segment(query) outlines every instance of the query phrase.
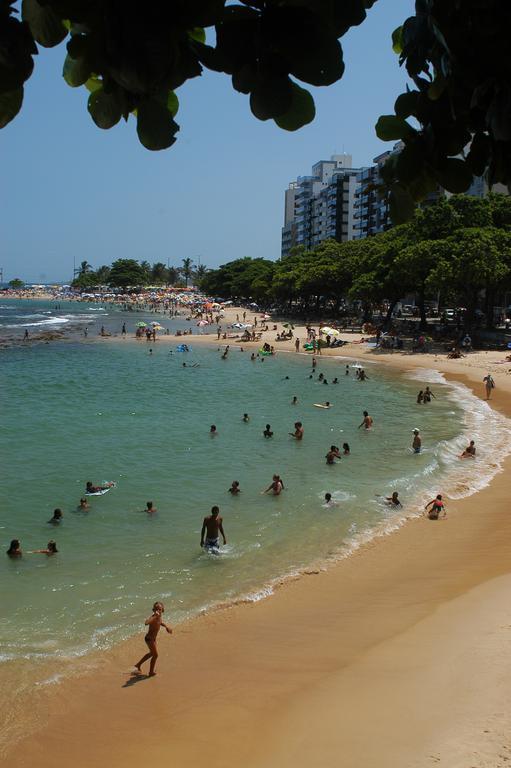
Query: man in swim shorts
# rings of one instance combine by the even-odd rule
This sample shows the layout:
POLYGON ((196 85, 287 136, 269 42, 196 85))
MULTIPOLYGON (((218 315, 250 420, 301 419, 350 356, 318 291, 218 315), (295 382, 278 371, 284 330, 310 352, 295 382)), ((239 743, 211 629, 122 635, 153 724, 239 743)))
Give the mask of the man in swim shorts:
POLYGON ((413 436, 412 447, 413 451, 417 454, 421 452, 421 438, 418 429, 414 429, 413 432, 414 438, 413 436))
POLYGON ((201 533, 201 539, 200 546, 207 550, 218 549, 219 545, 219 533, 222 537, 224 546, 226 543, 226 539, 223 528, 223 521, 219 514, 219 506, 213 506, 211 510, 211 514, 203 519, 203 523, 201 533))

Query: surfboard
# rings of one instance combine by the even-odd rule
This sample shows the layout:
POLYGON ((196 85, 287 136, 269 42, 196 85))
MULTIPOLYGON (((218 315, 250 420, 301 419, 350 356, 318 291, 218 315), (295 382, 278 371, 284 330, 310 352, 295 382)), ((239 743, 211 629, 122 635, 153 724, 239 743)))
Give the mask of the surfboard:
POLYGON ((331 402, 330 405, 329 405, 314 403, 314 406, 320 408, 324 409, 328 409, 332 407, 333 404, 331 402))
MULTIPOLYGON (((92 492, 85 492, 84 496, 101 496, 109 492, 112 488, 116 487, 116 483, 111 483, 113 484, 109 487, 98 491, 92 492)), ((107 482, 109 481, 104 481, 107 482)))

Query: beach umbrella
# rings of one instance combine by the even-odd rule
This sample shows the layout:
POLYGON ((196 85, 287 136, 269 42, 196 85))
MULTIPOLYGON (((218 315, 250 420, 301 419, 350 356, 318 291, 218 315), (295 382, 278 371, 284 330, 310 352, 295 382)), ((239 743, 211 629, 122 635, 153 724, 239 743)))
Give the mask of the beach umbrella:
POLYGON ((283 327, 288 328, 290 328, 294 330, 294 325, 291 323, 285 323, 284 322, 283 327))
POLYGON ((198 327, 202 327, 207 325, 209 324, 208 321, 202 320, 200 320, 197 324, 198 327))
POLYGON ((340 332, 336 329, 328 327, 324 327, 320 329, 320 332, 327 335, 333 335, 335 336, 340 334, 340 332))
POLYGON ((263 314, 263 319, 271 319, 271 315, 267 314, 263 314))
POLYGON ((151 324, 151 326, 156 327, 162 327, 160 323, 156 321, 152 321, 151 324))
POLYGON ((138 327, 146 327, 147 325, 144 321, 140 321, 136 323, 137 328, 138 327))

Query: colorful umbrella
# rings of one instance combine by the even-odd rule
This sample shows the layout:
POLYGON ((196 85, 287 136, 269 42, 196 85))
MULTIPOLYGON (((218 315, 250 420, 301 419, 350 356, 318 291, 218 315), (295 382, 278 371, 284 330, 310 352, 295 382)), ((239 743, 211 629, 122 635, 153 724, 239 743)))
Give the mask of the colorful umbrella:
POLYGON ((140 321, 136 323, 137 328, 138 327, 145 327, 148 325, 145 322, 141 321, 140 321))

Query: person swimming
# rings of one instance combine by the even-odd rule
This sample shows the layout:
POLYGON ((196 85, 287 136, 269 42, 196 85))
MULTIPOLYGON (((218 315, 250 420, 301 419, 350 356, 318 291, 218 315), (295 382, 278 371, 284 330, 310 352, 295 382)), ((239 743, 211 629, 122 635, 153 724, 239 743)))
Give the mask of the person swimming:
POLYGON ((86 493, 96 493, 103 490, 109 489, 116 484, 112 482, 106 483, 103 485, 94 486, 91 481, 87 481, 86 486, 86 493))
POLYGON ((333 499, 332 498, 332 494, 330 493, 325 493, 323 506, 326 507, 331 507, 338 506, 338 502, 333 499))
POLYGON ((244 413, 242 419, 243 422, 247 423, 250 419, 249 415, 246 413, 244 413))
POLYGON ((291 404, 296 405, 298 402, 298 400, 297 396, 293 396, 291 403, 291 404))
POLYGON ((210 428, 210 435, 218 435, 216 425, 211 425, 210 428))
POLYGON ((9 557, 13 558, 22 556, 22 551, 20 542, 17 538, 10 541, 10 545, 6 553, 9 557))
POLYGON ((90 506, 85 497, 81 497, 80 500, 79 505, 77 509, 80 511, 89 511, 90 507, 90 506))
POLYGON ((53 516, 50 520, 46 521, 50 524, 56 525, 60 524, 61 521, 63 517, 63 515, 62 511, 58 508, 54 510, 53 516))
POLYGON ((464 450, 460 456, 460 458, 475 458, 476 454, 476 449, 474 440, 471 440, 470 443, 464 450))
POLYGON ((397 491, 394 491, 391 497, 386 497, 386 499, 387 503, 391 506, 402 506, 401 502, 399 500, 398 495, 399 495, 397 491))
POLYGON ((56 554, 58 551, 56 543, 54 540, 50 540, 47 545, 47 548, 38 550, 29 551, 28 554, 45 554, 49 556, 56 554))
POLYGON ((350 447, 348 443, 346 442, 344 443, 343 444, 343 451, 344 455, 349 455, 350 453, 350 447))
POLYGON ((234 495, 241 493, 239 481, 236 480, 232 482, 231 486, 228 490, 228 492, 234 495))

